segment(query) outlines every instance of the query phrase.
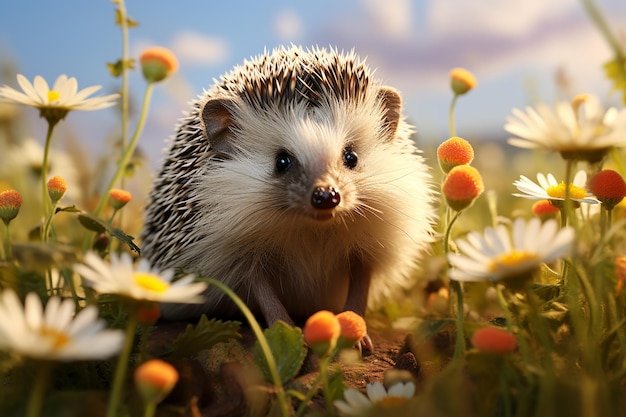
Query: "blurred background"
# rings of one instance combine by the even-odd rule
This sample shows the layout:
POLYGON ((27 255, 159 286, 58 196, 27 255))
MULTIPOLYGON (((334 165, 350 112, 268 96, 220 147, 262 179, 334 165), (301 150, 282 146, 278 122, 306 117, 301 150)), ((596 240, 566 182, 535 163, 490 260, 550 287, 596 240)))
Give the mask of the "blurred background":
MULTIPOLYGON (((173 49, 180 62, 179 73, 156 88, 145 131, 138 145, 148 171, 157 170, 165 139, 172 134, 183 109, 218 77, 237 63, 282 44, 331 46, 355 51, 377 69, 376 76, 403 92, 406 116, 417 129, 416 140, 429 156, 448 135, 448 112, 451 96, 448 74, 453 67, 464 67, 475 73, 479 87, 460 99, 457 106, 457 133, 484 150, 475 157, 489 189, 506 163, 513 177, 529 173, 530 165, 523 159, 511 168, 506 155, 514 150, 504 143, 508 136, 503 127, 513 108, 570 98, 579 93, 597 93, 607 105, 621 106, 619 94, 611 94, 611 85, 605 78, 601 65, 612 58, 612 52, 586 14, 581 0, 415 0, 391 0, 241 1, 188 0, 178 1, 128 0, 126 13, 140 25, 130 30, 130 56, 137 58, 145 47, 159 45, 173 49)), ((111 77, 105 64, 121 58, 121 33, 114 23, 116 5, 106 0, 19 0, 0 4, 0 83, 16 86, 15 75, 18 71, 30 79, 39 74, 51 82, 61 73, 78 78, 79 88, 102 84, 102 94, 118 91, 121 80, 111 77)), ((79 181, 83 170, 98 170, 97 157, 115 152, 115 141, 119 136, 119 116, 114 109, 71 113, 55 132, 52 145, 62 153, 82 151, 75 170, 79 181)), ((46 124, 32 108, 2 109, 0 120, 12 121, 3 134, 25 136, 32 138, 31 148, 44 140, 46 124)), ((597 5, 622 41, 626 35, 626 2, 622 0, 597 0, 597 5)), ((146 85, 137 70, 130 77, 132 99, 137 111, 146 85)))

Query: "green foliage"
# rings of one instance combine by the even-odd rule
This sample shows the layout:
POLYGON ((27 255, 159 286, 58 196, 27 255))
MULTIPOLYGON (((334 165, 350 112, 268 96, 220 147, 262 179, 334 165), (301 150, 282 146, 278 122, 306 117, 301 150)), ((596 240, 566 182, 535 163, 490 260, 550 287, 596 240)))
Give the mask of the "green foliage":
POLYGON ((100 219, 88 213, 82 211, 78 211, 78 219, 81 225, 88 230, 98 233, 102 233, 106 232, 113 237, 128 245, 130 249, 140 254, 140 249, 133 241, 135 237, 128 235, 120 229, 111 225, 111 224, 100 219))
POLYGON ((192 356, 203 350, 209 349, 218 343, 226 342, 232 339, 242 338, 239 332, 240 327, 240 323, 235 321, 228 321, 224 322, 214 319, 209 320, 204 314, 198 322, 195 327, 190 324, 187 326, 185 332, 180 335, 172 344, 170 348, 163 356, 171 358, 179 358, 192 356))
MULTIPOLYGON (((275 360, 280 378, 284 384, 294 378, 300 369, 303 363, 307 353, 301 329, 292 327, 281 321, 278 321, 264 332, 272 354, 275 360)), ((272 378, 265 356, 258 342, 256 342, 252 350, 255 362, 259 367, 266 381, 271 382, 272 378)))
POLYGON ((120 59, 115 62, 111 63, 111 62, 107 63, 107 68, 112 76, 116 78, 120 77, 125 69, 128 70, 135 70, 135 59, 131 59, 126 60, 120 59))
POLYGON ((615 58, 605 63, 603 66, 605 72, 606 78, 612 82, 614 91, 622 91, 622 101, 626 106, 626 61, 623 56, 618 56, 615 58))

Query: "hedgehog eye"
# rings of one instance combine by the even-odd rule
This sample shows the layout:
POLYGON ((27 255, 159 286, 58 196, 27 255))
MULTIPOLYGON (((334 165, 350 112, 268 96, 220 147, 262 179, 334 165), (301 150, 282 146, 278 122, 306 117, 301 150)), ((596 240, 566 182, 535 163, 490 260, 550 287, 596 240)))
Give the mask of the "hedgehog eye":
POLYGON ((277 174, 283 174, 291 167, 293 160, 292 156, 286 152, 282 151, 277 154, 275 162, 275 170, 277 174))
POLYGON ((356 166, 358 162, 358 157, 357 153, 353 150, 352 145, 348 146, 344 149, 343 160, 345 166, 350 169, 354 169, 356 166))

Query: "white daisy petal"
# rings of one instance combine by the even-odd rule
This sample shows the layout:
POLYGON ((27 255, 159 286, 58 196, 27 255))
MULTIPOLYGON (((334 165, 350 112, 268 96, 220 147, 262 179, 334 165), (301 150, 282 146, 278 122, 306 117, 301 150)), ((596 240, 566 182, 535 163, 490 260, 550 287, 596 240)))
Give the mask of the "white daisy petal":
POLYGON ((37 359, 70 361, 108 358, 120 351, 124 335, 122 331, 104 329, 104 322, 97 319, 97 309, 94 305, 86 308, 74 318, 74 299, 62 300, 56 296, 49 299, 45 307, 36 293, 28 293, 23 306, 13 290, 4 290, 0 297, 0 349, 8 350, 17 355, 37 359), (4 319, 12 319, 9 325, 4 319))
MULTIPOLYGON (((553 261, 570 253, 573 246, 574 234, 573 229, 568 227, 559 230, 556 220, 549 220, 542 224, 539 218, 533 218, 528 222, 518 217, 512 224, 512 241, 506 228, 502 225, 495 230, 491 228, 486 228, 483 235, 484 240, 488 241, 492 249, 490 256, 486 257, 484 252, 478 251, 476 245, 470 245, 458 242, 457 246, 462 254, 448 254, 448 258, 451 268, 448 273, 450 278, 459 281, 481 281, 496 282, 539 267, 543 263, 553 261)), ((473 237, 476 242, 480 239, 473 237)))
POLYGON ((101 293, 116 294, 127 298, 144 301, 168 303, 193 304, 202 303, 206 301, 202 295, 208 286, 206 282, 194 282, 194 275, 188 275, 175 282, 170 282, 174 274, 170 269, 160 273, 157 269, 151 267, 147 259, 140 259, 135 267, 131 256, 126 253, 119 255, 111 254, 109 264, 105 263, 99 256, 91 252, 85 255, 83 264, 75 265, 75 271, 84 278, 85 283, 101 293))
MULTIPOLYGON (((101 109, 114 106, 119 95, 113 94, 105 96, 88 98, 90 96, 101 88, 100 86, 91 86, 79 91, 77 79, 73 77, 68 78, 65 74, 58 76, 51 89, 57 93, 59 97, 50 102, 49 93, 51 90, 48 84, 44 78, 38 75, 34 79, 32 84, 22 75, 18 73, 17 80, 19 85, 23 92, 20 92, 8 86, 0 87, 0 98, 4 101, 13 102, 41 109, 57 109, 69 111, 74 110, 81 110, 88 111, 101 109)), ((47 113, 49 118, 53 113, 47 113)))
POLYGON ((518 109, 512 109, 513 117, 508 117, 504 129, 515 136, 507 141, 510 145, 522 148, 532 148, 541 147, 552 151, 572 153, 576 159, 584 159, 586 155, 593 163, 593 158, 597 158, 597 151, 607 150, 612 147, 626 147, 626 125, 617 122, 626 113, 626 109, 618 110, 612 107, 605 112, 596 96, 588 95, 577 112, 570 102, 558 102, 553 109, 543 104, 538 105, 535 109, 529 107, 522 111, 518 109))

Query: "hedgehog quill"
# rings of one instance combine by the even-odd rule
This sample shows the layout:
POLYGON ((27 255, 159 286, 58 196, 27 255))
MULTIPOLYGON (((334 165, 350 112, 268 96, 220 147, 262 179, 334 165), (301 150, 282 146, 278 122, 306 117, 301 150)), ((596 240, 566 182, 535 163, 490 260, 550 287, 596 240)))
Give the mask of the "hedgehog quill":
MULTIPOLYGON (((144 254, 159 268, 179 268, 189 273, 215 278, 232 288, 268 326, 278 320, 300 325, 312 314, 323 309, 335 312, 351 310, 363 316, 369 303, 376 304, 412 281, 417 264, 432 240, 435 212, 432 206, 434 195, 429 170, 411 138, 412 130, 403 115, 400 93, 374 79, 368 66, 354 54, 316 48, 307 50, 294 46, 267 52, 244 63, 225 75, 192 104, 190 112, 181 120, 165 154, 163 165, 152 186, 142 236, 144 254)), ((171 319, 189 319, 205 314, 211 317, 236 317, 237 307, 215 288, 209 288, 205 305, 163 305, 163 317, 171 319)))

